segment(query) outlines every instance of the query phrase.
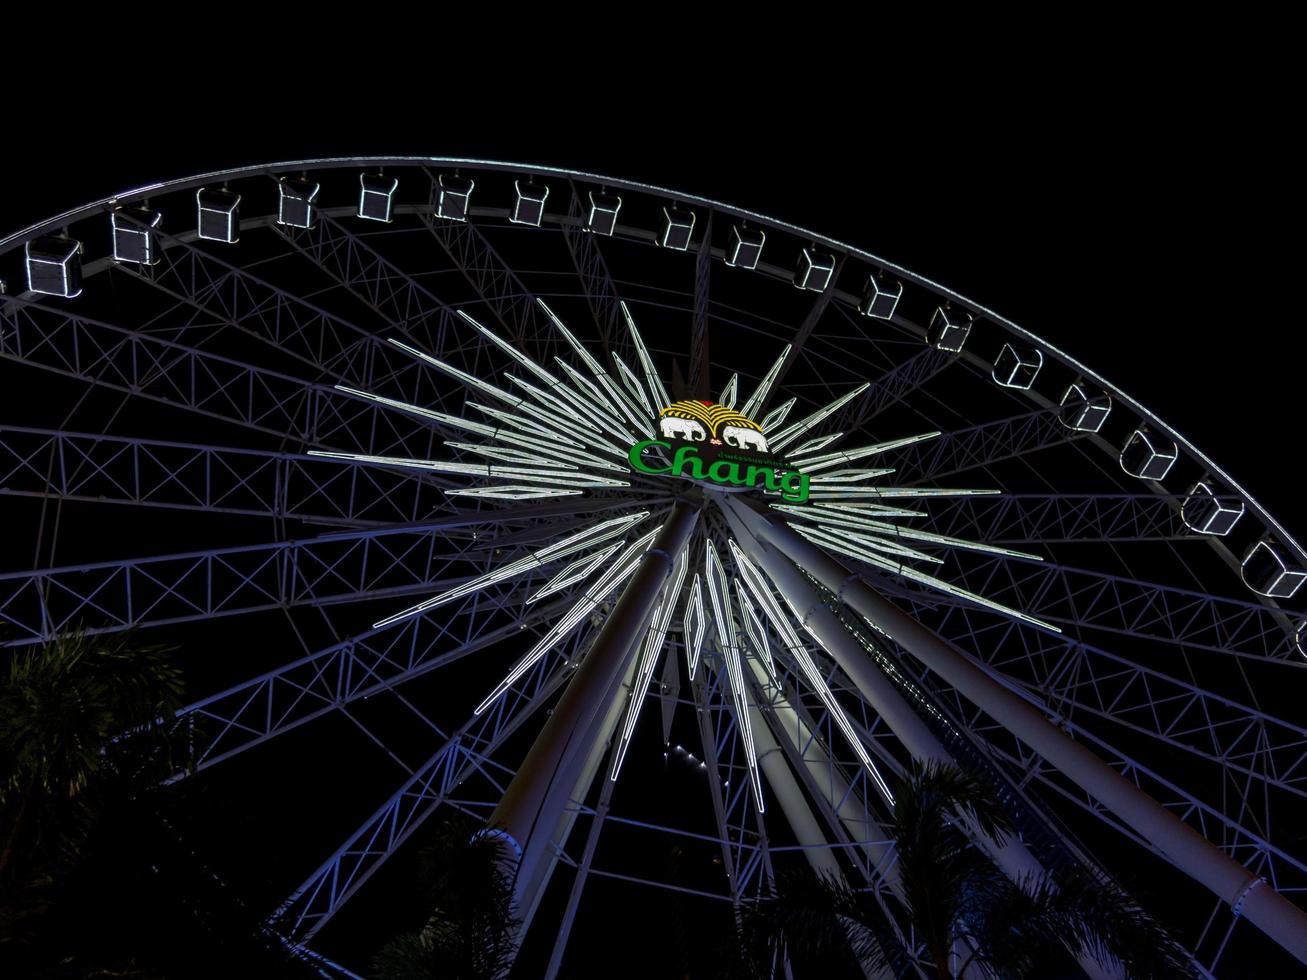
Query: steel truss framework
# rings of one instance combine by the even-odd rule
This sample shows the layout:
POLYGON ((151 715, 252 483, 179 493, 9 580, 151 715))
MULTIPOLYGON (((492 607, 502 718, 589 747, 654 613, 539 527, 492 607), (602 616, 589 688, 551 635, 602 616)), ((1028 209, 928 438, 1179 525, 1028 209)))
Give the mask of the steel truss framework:
MULTIPOLYGON (((916 275, 849 246, 726 205, 594 175, 450 159, 308 161, 211 175, 117 196, 0 242, 10 294, 0 297, 0 353, 7 401, 0 429, 0 489, 15 528, 0 576, 0 642, 18 649, 70 630, 148 630, 180 643, 196 699, 173 721, 189 749, 171 780, 212 779, 252 757, 296 780, 307 733, 347 730, 320 742, 339 764, 333 781, 296 785, 318 819, 384 765, 391 779, 329 853, 295 853, 268 925, 301 949, 350 950, 350 899, 443 808, 464 810, 503 828, 520 850, 516 895, 549 976, 579 955, 596 887, 698 903, 714 929, 770 890, 777 870, 803 861, 868 890, 908 945, 888 827, 894 780, 913 758, 949 758, 991 780, 1022 834, 1009 848, 981 840, 1010 873, 1082 863, 1126 879, 1136 855, 1150 855, 1168 892, 1186 892, 1172 916, 1202 973, 1219 975, 1232 949, 1305 951, 1291 936, 1307 900, 1307 852, 1293 829, 1307 814, 1307 727, 1295 722, 1306 686, 1302 599, 1243 560, 1268 545, 1290 575, 1307 564, 1302 548, 1224 472, 1144 407, 1038 337, 916 275), (633 470, 628 445, 653 433, 661 403, 687 395, 741 408, 812 479, 810 499, 792 505, 760 494, 729 495, 633 470), (26 277, 51 236, 81 241, 78 296, 26 277), (242 196, 229 243, 197 232, 197 192, 222 186, 242 196), (400 181, 383 222, 363 215, 358 175, 383 170, 400 181), (1177 458, 1143 476, 1121 453, 1137 430, 1177 458), (656 812, 657 783, 680 766, 687 813, 656 812), (1026 388, 1004 373, 1005 345, 1042 355, 1026 388), (550 187, 539 222, 520 208, 514 181, 550 187), (237 667, 204 635, 226 624, 247 648, 237 667), (323 193, 301 212, 282 178, 303 175, 323 193), (454 176, 474 178, 465 214, 448 197, 454 176), (639 859, 671 846, 692 868, 639 859), (1072 393, 1110 408, 1090 424, 1072 393), (746 262, 739 247, 761 230, 762 252, 746 262), (114 214, 114 252, 96 255, 114 214), (903 614, 923 633, 886 628, 903 614)), ((286 847, 296 830, 268 811, 265 846, 286 847)))

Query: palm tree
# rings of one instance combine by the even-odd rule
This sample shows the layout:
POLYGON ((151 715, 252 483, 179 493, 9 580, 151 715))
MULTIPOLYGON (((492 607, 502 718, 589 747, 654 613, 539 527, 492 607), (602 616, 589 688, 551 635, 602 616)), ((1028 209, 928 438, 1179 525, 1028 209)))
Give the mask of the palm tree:
POLYGON ((0 673, 0 900, 5 928, 0 940, 22 939, 27 920, 45 910, 49 890, 71 865, 96 816, 92 801, 110 777, 138 779, 152 762, 158 762, 158 737, 114 744, 114 738, 126 729, 145 726, 162 733, 161 727, 149 725, 161 716, 170 717, 181 702, 182 678, 166 647, 135 645, 128 636, 98 637, 76 631, 11 656, 7 672, 0 673))
MULTIPOLYGON (((942 979, 962 976, 974 962, 990 975, 1004 977, 1075 975, 1074 958, 1089 956, 1107 968, 1119 963, 1130 978, 1192 977, 1192 965, 1180 944, 1119 886, 1079 869, 1012 882, 972 840, 969 829, 999 842, 1014 832, 1009 817, 981 780, 951 765, 913 766, 896 790, 893 826, 902 908, 923 953, 924 971, 942 979), (960 949, 969 951, 959 963, 952 954, 960 949)), ((784 956, 808 965, 843 963, 902 976, 915 972, 912 954, 891 929, 879 905, 839 880, 802 869, 778 877, 775 897, 758 903, 745 919, 746 932, 762 963, 780 962, 784 956)))
POLYGON ((388 980, 422 980, 426 978, 457 978, 461 980, 496 980, 507 973, 513 962, 519 923, 513 906, 511 870, 505 862, 502 842, 494 835, 467 819, 450 818, 439 826, 420 855, 421 874, 426 883, 426 902, 430 911, 421 930, 397 936, 374 957, 374 973, 388 980))

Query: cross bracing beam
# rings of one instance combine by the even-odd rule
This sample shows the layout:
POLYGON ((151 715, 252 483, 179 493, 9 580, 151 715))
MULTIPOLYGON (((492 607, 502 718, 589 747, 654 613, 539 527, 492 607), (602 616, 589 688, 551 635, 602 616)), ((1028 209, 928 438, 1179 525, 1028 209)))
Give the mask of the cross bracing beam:
MULTIPOLYGON (((123 263, 115 268, 198 311, 206 311, 222 323, 276 347, 305 362, 337 371, 362 383, 361 364, 377 350, 374 330, 365 328, 235 264, 226 261, 206 249, 191 236, 176 236, 156 228, 151 232, 160 242, 152 264, 123 263)), ((185 333, 185 324, 178 324, 178 333, 185 333)), ((166 329, 173 325, 166 320, 162 325, 166 329)), ((128 218, 121 223, 134 223, 128 218)))
POLYGON ((583 629, 511 684, 492 710, 471 716, 446 742, 273 913, 268 922, 298 941, 308 941, 442 803, 476 774, 485 778, 491 795, 502 792, 504 782, 513 775, 514 769, 492 759, 499 747, 571 678, 573 661, 587 632, 583 629))
MULTIPOLYGON (((356 324, 204 250, 190 237, 169 235, 155 230, 163 246, 154 265, 124 264, 118 268, 194 310, 192 319, 215 320, 225 329, 237 331, 273 347, 333 379, 364 390, 390 395, 432 408, 454 409, 463 395, 384 341, 395 333, 446 358, 456 358, 461 346, 452 310, 422 289, 423 306, 418 310, 375 310, 387 326, 378 332, 356 324)), ((272 228, 333 278, 352 275, 344 286, 402 274, 329 216, 322 214, 313 229, 291 229, 273 223, 272 228), (344 270, 325 265, 326 259, 343 253, 344 270), (352 269, 348 260, 358 254, 364 258, 352 269)), ((176 323, 177 341, 187 342, 185 322, 176 323)), ((158 335, 159 327, 151 326, 150 333, 158 335)), ((417 288, 403 298, 412 300, 417 288)))
MULTIPOLYGON (((377 250, 367 237, 354 233, 341 218, 324 213, 311 229, 276 226, 276 231, 295 249, 397 331, 416 338, 419 346, 439 357, 463 365, 474 373, 488 369, 481 359, 484 344, 481 337, 447 303, 377 250)), ((490 304, 533 300, 532 294, 531 293, 482 295, 482 301, 490 304)), ((448 411, 456 415, 464 393, 455 386, 442 393, 448 411)), ((430 403, 418 402, 426 407, 436 407, 439 398, 430 403)), ((526 289, 514 278, 511 288, 526 289)))
MULTIPOLYGON (((448 221, 436 218, 433 206, 420 216, 423 223, 517 346, 525 347, 529 340, 532 350, 540 356, 558 350, 550 324, 538 307, 535 294, 527 289, 511 266, 499 255, 474 221, 448 221)), ((435 201, 439 193, 436 175, 429 174, 431 181, 431 201, 435 201)))
MULTIPOLYGON (((1269 826, 1264 808, 1267 804, 1259 791, 1227 785, 1222 806, 1218 807, 1152 769, 1107 741, 1101 732, 1090 731, 1078 722, 1076 712, 1064 701, 1059 704, 1030 686, 1009 683, 1009 687, 1051 722, 1082 741, 1096 745, 1105 763, 1199 832, 1209 841, 1245 864, 1272 857, 1289 867, 1307 873, 1307 864, 1269 840, 1269 826)), ((1025 746, 1017 737, 917 662, 903 656, 903 651, 891 642, 914 681, 935 698, 972 733, 1014 766, 1009 775, 1021 788, 1035 778, 1095 814, 1124 835, 1161 854, 1155 842, 1142 837, 1105 807, 1025 746)), ((903 609, 914 610, 913 604, 904 600, 903 609)))
POLYGON ((467 329, 451 317, 454 311, 430 290, 381 253, 364 237, 353 232, 343 219, 323 213, 310 229, 275 225, 276 231, 331 278, 376 312, 391 328, 404 334, 426 349, 440 356, 447 356, 459 347, 456 332, 467 329))
POLYGON ((418 477, 419 471, 361 465, 299 454, 9 426, 0 427, 0 494, 295 519, 360 527, 415 522, 450 510, 447 500, 437 487, 418 477))
POLYGON ((470 534, 455 538, 441 522, 405 527, 374 528, 328 534, 314 538, 0 574, 0 622, 6 623, 10 646, 41 642, 84 623, 86 632, 94 634, 308 604, 340 603, 437 591, 447 577, 452 585, 463 578, 454 572, 481 543, 470 534))
POLYGON ((927 382, 956 360, 956 353, 932 347, 925 347, 917 353, 900 362, 873 380, 869 388, 845 406, 825 424, 831 431, 848 433, 856 432, 859 428, 927 382))
POLYGON ((188 758, 178 766, 170 780, 179 779, 221 762, 359 699, 370 697, 508 639, 539 631, 539 627, 570 606, 571 598, 534 607, 524 603, 534 587, 549 576, 546 570, 539 571, 468 596, 455 605, 365 631, 193 703, 177 712, 177 726, 187 731, 188 758))
MULTIPOLYGON (((1207 840, 1214 848, 1238 862, 1265 874, 1274 889, 1307 895, 1307 862, 1268 839, 1262 830, 1245 825, 1237 815, 1232 816, 1120 751, 1103 739, 1073 722, 1066 722, 1066 728, 1076 739, 1097 747, 1107 766, 1207 840)), ((1015 737, 1005 742, 995 729, 980 729, 991 740, 990 750, 1021 773, 1027 783, 1033 781, 1084 809, 1141 846, 1164 857, 1166 853, 1157 840, 1140 833, 1037 754, 1017 750, 1015 737)))
POLYGON ((1069 442, 1084 435, 1062 425, 1059 407, 1055 406, 962 429, 945 432, 936 439, 912 444, 883 457, 886 466, 894 466, 894 485, 910 486, 937 480, 943 477, 1034 452, 1049 446, 1069 442))
MULTIPOLYGON (((1028 562, 981 554, 959 555, 950 567, 949 581, 1034 617, 1059 625, 1158 640, 1194 649, 1298 665, 1303 662, 1291 631, 1285 628, 1278 611, 1255 601, 1220 596, 1049 562, 1028 562)), ((930 598, 951 611, 964 601, 942 593, 931 593, 930 598)), ((948 617, 957 613, 948 611, 939 623, 947 629, 948 617)))
POLYGON ((0 304, 0 357, 236 424, 249 429, 322 447, 361 448, 374 455, 399 454, 428 459, 440 444, 434 428, 409 416, 306 380, 203 351, 137 331, 23 299, 11 299, 0 304))
POLYGON ((815 299, 794 333, 783 363, 773 383, 773 390, 783 390, 783 383, 788 372, 802 355, 806 354, 805 346, 836 294, 836 285, 844 263, 844 256, 836 256, 834 268, 829 276, 825 286, 815 299))
POLYGON ((900 594, 900 601, 925 621, 938 624, 941 635, 975 652, 987 663, 1012 678, 1051 713, 1071 718, 1081 711, 1148 736, 1288 792, 1307 796, 1307 726, 1276 717, 1220 691, 1211 691, 1111 651, 1068 636, 1020 628, 1011 623, 999 629, 970 610, 954 609, 942 623, 937 611, 900 594))
MULTIPOLYGON (((1208 539, 1185 526, 1178 511, 1184 497, 1159 494, 1000 494, 932 500, 927 510, 930 529, 936 533, 997 544, 1038 543, 1048 544, 1081 541, 1151 541, 1195 538, 1208 539)), ((1237 498, 1224 498, 1232 504, 1237 498)))
POLYGON ((568 180, 570 195, 568 215, 560 224, 560 228, 598 329, 601 344, 607 349, 625 334, 624 321, 620 307, 621 300, 606 263, 597 236, 585 228, 588 218, 586 206, 574 181, 568 180))
POLYGON ((689 376, 687 380, 692 398, 711 398, 709 308, 712 254, 711 240, 712 234, 712 215, 710 211, 704 225, 702 236, 695 258, 692 315, 691 319, 689 376))

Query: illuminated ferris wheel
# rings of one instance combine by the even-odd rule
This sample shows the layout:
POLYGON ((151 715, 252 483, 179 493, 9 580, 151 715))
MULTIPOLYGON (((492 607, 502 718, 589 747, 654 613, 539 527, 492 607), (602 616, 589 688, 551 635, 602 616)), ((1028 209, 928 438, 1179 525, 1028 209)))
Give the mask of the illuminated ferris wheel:
POLYGON ((886 829, 896 780, 911 760, 951 760, 994 784, 1020 835, 1003 846, 978 840, 1012 876, 1082 864, 1109 875, 1151 875, 1201 972, 1219 975, 1228 949, 1278 946, 1307 963, 1307 746, 1302 547, 1219 467, 1136 401, 1033 334, 923 278, 843 243, 717 202, 595 175, 466 159, 304 160, 153 185, 61 216, 0 243, 0 352, 7 403, 0 431, 0 483, 10 526, 29 529, 36 571, 13 549, 0 576, 0 642, 20 648, 77 627, 100 633, 139 628, 178 643, 195 700, 179 717, 190 755, 174 782, 211 780, 251 818, 242 845, 269 867, 268 926, 293 944, 332 955, 385 866, 435 814, 460 809, 497 828, 513 856, 524 935, 553 975, 579 954, 573 940, 616 894, 652 907, 675 898, 709 927, 767 891, 777 869, 802 862, 869 890, 894 920, 894 850, 886 829))

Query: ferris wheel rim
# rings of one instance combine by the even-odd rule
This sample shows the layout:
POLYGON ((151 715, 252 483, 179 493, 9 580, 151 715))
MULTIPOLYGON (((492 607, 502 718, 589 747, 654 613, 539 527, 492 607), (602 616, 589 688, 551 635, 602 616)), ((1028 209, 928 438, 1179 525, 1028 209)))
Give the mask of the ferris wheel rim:
POLYGON ((209 181, 282 174, 299 170, 339 170, 365 166, 453 166, 483 170, 545 175, 589 181, 619 189, 655 194, 690 205, 710 208, 749 221, 753 221, 839 250, 925 288, 1032 343, 1115 396, 1175 442, 1243 500, 1265 524, 1277 534, 1279 542, 1291 549, 1302 562, 1307 563, 1307 550, 1256 497, 1182 433, 1121 388, 1072 355, 1001 314, 929 278, 864 249, 801 226, 714 199, 653 184, 558 166, 468 157, 379 155, 309 158, 229 168, 154 183, 127 190, 69 210, 0 239, 0 255, 35 238, 113 207, 147 198, 150 194, 167 193, 198 187, 209 181))
MULTIPOLYGON (((221 177, 252 176, 306 168, 348 168, 372 165, 418 165, 423 163, 446 164, 537 174, 549 174, 602 182, 612 187, 646 191, 668 196, 687 204, 707 207, 801 235, 863 259, 925 287, 934 293, 954 300, 1007 330, 1034 342, 1119 398, 1184 446, 1193 457, 1203 462, 1233 491, 1238 493, 1269 526, 1281 531, 1281 541, 1301 552, 1301 548, 1250 495, 1193 446, 1119 389, 1032 333, 930 281, 863 251, 818 234, 779 221, 706 199, 633 182, 575 171, 491 161, 462 160, 455 158, 425 158, 364 157, 316 161, 310 160, 243 168, 153 185, 78 210, 76 219, 63 215, 34 229, 36 235, 49 226, 102 213, 104 208, 172 190, 179 190, 221 177)), ((0 251, 15 245, 15 235, 0 244, 0 251)), ((1260 600, 1265 607, 1276 608, 1274 604, 1260 600)), ((1150 486, 1153 495, 1163 492, 1150 486)), ((265 217, 249 221, 267 221, 265 217)))

